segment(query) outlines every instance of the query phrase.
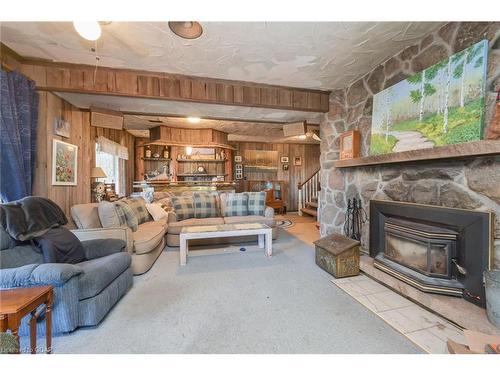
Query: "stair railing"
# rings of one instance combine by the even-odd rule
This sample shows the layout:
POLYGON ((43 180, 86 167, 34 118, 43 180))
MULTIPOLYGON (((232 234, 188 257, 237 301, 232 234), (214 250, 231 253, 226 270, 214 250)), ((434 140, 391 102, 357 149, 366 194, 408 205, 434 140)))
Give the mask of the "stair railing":
POLYGON ((302 213, 301 209, 305 207, 305 202, 311 202, 314 198, 318 199, 318 194, 320 190, 320 171, 319 169, 313 173, 310 177, 303 182, 298 182, 298 212, 301 217, 302 213))

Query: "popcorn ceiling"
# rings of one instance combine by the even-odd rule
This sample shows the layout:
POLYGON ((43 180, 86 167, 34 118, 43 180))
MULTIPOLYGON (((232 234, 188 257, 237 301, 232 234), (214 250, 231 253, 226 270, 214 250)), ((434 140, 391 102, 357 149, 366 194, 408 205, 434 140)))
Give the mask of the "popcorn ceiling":
MULTIPOLYGON (((438 22, 284 22, 201 22, 205 32, 199 39, 187 41, 171 33, 166 22, 113 22, 102 27, 103 34, 96 44, 101 66, 136 69, 229 79, 307 88, 328 89, 343 88, 405 47, 443 24, 438 22)), ((96 45, 80 37, 74 30, 71 22, 1 22, 2 41, 20 55, 82 64, 95 64, 95 54, 89 50, 96 45)))

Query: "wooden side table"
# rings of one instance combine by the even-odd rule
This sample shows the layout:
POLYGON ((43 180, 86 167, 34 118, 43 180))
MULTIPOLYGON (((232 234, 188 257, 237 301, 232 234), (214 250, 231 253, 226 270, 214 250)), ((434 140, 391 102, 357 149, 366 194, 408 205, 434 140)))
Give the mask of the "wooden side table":
POLYGON ((53 286, 41 286, 37 287, 17 288, 14 289, 0 290, 0 331, 3 332, 10 330, 17 341, 19 347, 19 339, 18 332, 21 320, 26 314, 31 314, 30 324, 30 338, 31 354, 36 354, 36 322, 38 317, 36 310, 40 305, 45 304, 46 324, 46 353, 50 354, 52 350, 51 344, 52 338, 52 316, 53 290, 53 286))

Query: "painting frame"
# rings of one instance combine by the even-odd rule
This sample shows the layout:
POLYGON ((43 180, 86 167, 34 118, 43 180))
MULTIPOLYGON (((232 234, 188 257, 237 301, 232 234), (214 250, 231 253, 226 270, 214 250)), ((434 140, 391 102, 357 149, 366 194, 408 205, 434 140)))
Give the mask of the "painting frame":
POLYGON ((78 146, 57 139, 53 139, 52 158, 52 185, 61 186, 77 186, 78 170, 78 146))
POLYGON ((216 158, 216 152, 215 148, 207 147, 193 147, 192 149, 192 153, 189 155, 189 159, 196 160, 215 160, 216 158))
POLYGON ((476 141, 484 140, 486 88, 488 62, 488 39, 483 39, 394 84, 373 95, 373 104, 369 154, 372 156, 417 150, 430 149, 438 147, 476 141))
POLYGON ((295 156, 294 159, 294 166, 302 166, 302 157, 300 156, 295 156))
POLYGON ((65 138, 70 138, 71 130, 71 124, 67 121, 65 120, 61 117, 58 117, 54 118, 54 134, 65 138))
POLYGON ((280 162, 283 163, 289 163, 289 157, 287 156, 281 156, 280 158, 280 162))

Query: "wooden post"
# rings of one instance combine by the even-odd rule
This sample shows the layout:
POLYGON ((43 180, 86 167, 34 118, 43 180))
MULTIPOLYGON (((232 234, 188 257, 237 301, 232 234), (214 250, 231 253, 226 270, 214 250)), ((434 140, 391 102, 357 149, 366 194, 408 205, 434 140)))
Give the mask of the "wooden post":
POLYGON ((301 216, 303 215, 301 209, 303 208, 302 195, 302 189, 299 183, 298 190, 298 212, 299 216, 301 216))

